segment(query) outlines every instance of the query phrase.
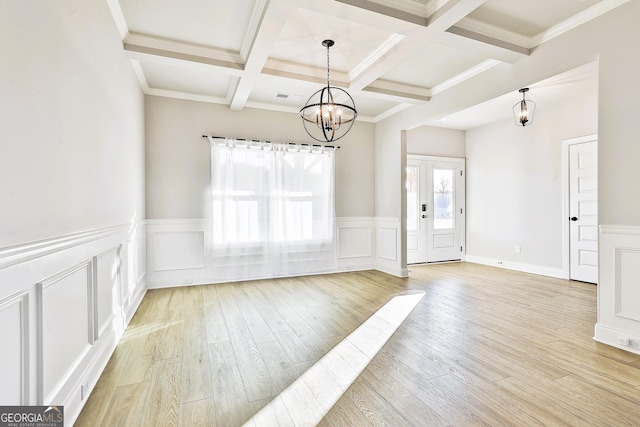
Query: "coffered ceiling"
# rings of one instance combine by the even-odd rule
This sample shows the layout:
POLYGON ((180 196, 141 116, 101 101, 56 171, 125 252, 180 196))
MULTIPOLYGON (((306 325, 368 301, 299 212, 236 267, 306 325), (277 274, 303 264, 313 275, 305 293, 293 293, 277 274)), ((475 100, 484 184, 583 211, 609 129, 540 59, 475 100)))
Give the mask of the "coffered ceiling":
POLYGON ((123 40, 123 48, 133 64, 141 86, 146 94, 225 104, 231 109, 258 108, 297 113, 311 94, 326 84, 326 50, 321 43, 324 39, 336 40, 330 51, 331 84, 347 89, 354 99, 359 113, 358 120, 376 122, 412 105, 426 102, 459 83, 501 63, 514 63, 530 54, 535 47, 624 3, 629 0, 262 0, 180 0, 107 0, 123 40))

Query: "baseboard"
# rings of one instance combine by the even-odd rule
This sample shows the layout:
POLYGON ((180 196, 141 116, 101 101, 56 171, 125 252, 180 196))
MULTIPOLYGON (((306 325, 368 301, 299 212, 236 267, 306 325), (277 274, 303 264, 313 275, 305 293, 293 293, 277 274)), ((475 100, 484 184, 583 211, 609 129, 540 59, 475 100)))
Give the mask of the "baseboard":
POLYGON ((553 268, 530 264, 512 262, 466 254, 465 257, 465 261, 467 262, 491 266, 512 270, 558 278, 563 278, 563 268, 553 268))
POLYGON ((640 354, 640 335, 634 335, 624 331, 605 326, 599 323, 596 323, 595 330, 594 340, 601 343, 627 351, 638 354, 640 354), (629 345, 621 345, 619 339, 626 339, 629 341, 629 345))

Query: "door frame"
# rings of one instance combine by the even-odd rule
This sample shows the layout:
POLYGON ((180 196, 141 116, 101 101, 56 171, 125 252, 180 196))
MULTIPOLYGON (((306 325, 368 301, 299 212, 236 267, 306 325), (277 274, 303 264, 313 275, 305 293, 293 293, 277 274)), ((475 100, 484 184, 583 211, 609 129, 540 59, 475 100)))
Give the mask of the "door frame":
POLYGON ((570 278, 570 229, 568 220, 570 211, 570 195, 569 191, 570 177, 570 169, 569 165, 570 159, 569 153, 571 144, 572 145, 598 141, 598 134, 592 134, 585 136, 567 139, 562 141, 562 205, 562 264, 563 278, 569 280, 570 278))
MULTIPOLYGON (((406 154, 405 167, 407 160, 413 160, 439 162, 460 162, 462 167, 461 192, 457 191, 457 209, 462 209, 462 213, 460 216, 460 225, 461 229, 460 242, 462 248, 460 256, 460 261, 466 261, 466 177, 466 158, 462 157, 445 157, 414 154, 406 154)), ((405 227, 404 234, 404 249, 406 254, 407 231, 405 227)), ((406 205, 406 185, 403 186, 405 195, 403 203, 406 205)), ((406 208, 405 210, 405 217, 406 215, 406 208)))

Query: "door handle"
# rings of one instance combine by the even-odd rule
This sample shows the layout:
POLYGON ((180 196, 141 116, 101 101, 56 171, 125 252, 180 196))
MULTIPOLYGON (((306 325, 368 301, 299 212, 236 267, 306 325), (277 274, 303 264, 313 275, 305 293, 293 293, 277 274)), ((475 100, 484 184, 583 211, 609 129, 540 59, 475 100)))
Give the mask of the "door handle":
POLYGON ((578 218, 574 216, 569 218, 571 219, 569 220, 573 221, 577 221, 578 219, 578 218))
POLYGON ((427 218, 427 215, 422 215, 423 220, 425 218, 427 218))

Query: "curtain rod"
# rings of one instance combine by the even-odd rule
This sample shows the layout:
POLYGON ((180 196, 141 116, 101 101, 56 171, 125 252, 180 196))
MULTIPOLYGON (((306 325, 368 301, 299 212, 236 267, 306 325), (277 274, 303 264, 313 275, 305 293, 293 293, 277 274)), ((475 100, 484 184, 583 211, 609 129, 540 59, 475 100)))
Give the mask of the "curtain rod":
MULTIPOLYGON (((340 146, 328 145, 317 144, 299 143, 294 143, 290 142, 285 144, 294 145, 299 145, 306 146, 319 147, 334 148, 338 149, 342 148, 340 146)), ((233 139, 241 141, 245 141, 254 142, 258 143, 263 142, 271 143, 271 141, 262 141, 253 139, 249 140, 248 140, 244 138, 233 138, 233 139)), ((226 137, 216 136, 204 135, 203 133, 202 138, 227 139, 229 139, 226 137)))

